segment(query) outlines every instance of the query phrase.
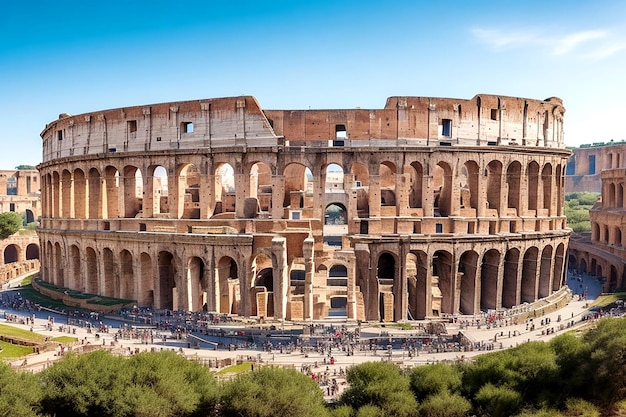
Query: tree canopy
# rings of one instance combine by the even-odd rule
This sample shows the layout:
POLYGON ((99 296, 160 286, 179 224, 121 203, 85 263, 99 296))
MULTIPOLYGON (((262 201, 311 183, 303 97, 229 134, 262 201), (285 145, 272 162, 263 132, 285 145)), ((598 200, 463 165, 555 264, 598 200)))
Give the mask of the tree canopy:
POLYGON ((23 220, 21 215, 17 213, 13 212, 7 212, 3 213, 0 213, 0 239, 5 239, 20 230, 23 224, 23 220))

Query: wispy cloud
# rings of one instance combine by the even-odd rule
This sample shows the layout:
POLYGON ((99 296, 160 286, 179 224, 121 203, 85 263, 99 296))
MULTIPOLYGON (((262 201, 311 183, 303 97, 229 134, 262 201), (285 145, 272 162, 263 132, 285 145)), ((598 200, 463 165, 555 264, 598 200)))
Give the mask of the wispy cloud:
POLYGON ((547 35, 540 30, 534 29, 515 31, 505 31, 497 29, 483 29, 479 28, 471 31, 478 40, 497 50, 504 50, 527 47, 543 47, 548 54, 558 56, 573 56, 587 60, 601 60, 614 55, 626 49, 626 37, 621 37, 607 30, 588 30, 558 35, 547 35))

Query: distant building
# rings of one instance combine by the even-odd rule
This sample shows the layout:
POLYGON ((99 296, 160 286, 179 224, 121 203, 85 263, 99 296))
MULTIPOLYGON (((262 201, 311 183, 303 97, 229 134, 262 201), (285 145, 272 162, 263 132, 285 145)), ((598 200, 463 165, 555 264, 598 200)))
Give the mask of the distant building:
POLYGON ((577 192, 590 192, 601 193, 602 184, 601 175, 602 170, 626 167, 626 141, 616 142, 611 141, 606 143, 600 142, 581 146, 577 148, 571 148, 573 153, 567 164, 565 175, 565 189, 566 193, 577 192))

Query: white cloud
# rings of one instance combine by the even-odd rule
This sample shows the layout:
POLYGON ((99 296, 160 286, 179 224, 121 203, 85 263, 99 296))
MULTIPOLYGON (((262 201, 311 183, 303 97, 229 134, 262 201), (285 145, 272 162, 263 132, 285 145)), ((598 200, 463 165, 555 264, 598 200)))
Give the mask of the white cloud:
POLYGON ((557 56, 571 56, 586 60, 601 60, 614 55, 626 49, 626 37, 607 30, 586 30, 562 35, 547 35, 540 30, 532 29, 509 32, 497 29, 479 29, 471 29, 472 34, 480 41, 498 50, 505 49, 539 46, 545 48, 549 54, 557 56))

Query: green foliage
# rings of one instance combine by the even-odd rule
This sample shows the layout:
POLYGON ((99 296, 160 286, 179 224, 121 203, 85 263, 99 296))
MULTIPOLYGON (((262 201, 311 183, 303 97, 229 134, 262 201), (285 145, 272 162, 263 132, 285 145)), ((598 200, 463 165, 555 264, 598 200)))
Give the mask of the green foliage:
POLYGON ((36 169, 36 167, 31 165, 19 165, 14 168, 17 170, 32 170, 36 169))
POLYGON ((460 389, 462 376, 458 368, 445 364, 432 364, 413 368, 410 374, 410 386, 418 402, 422 401, 431 395, 446 392, 454 393, 460 389))
POLYGON ((481 415, 487 415, 491 417, 507 417, 519 411, 522 404, 522 400, 520 394, 514 390, 505 386, 495 386, 489 383, 480 388, 474 400, 482 412, 481 415))
POLYGON ((349 406, 345 405, 341 405, 333 408, 330 411, 330 417, 351 417, 354 413, 353 409, 349 406))
POLYGON ((591 225, 589 215, 589 211, 596 202, 598 195, 597 193, 583 192, 585 193, 570 193, 565 196, 565 200, 564 213, 567 219, 568 226, 575 232, 587 232, 591 230, 591 225))
POLYGON ((43 392, 42 404, 47 413, 66 416, 112 416, 116 417, 131 416, 193 416, 198 409, 212 409, 217 399, 217 389, 215 381, 207 369, 196 363, 178 356, 172 352, 152 353, 143 353, 128 359, 111 355, 103 350, 80 356, 71 355, 42 372, 43 392))
POLYGON ((470 402, 465 398, 459 394, 451 394, 446 391, 445 391, 432 395, 420 404, 419 409, 419 416, 424 417, 463 417, 467 416, 472 407, 470 402))
POLYGON ((588 206, 593 206, 597 200, 599 194, 591 192, 575 192, 573 193, 569 193, 565 195, 565 201, 568 202, 575 200, 577 201, 577 204, 588 206))
POLYGON ((340 400, 342 404, 346 404, 357 410, 367 405, 376 405, 388 416, 415 416, 417 403, 410 389, 408 378, 404 377, 396 365, 384 362, 367 362, 348 369, 347 380, 349 387, 343 394, 340 400))
POLYGON ((328 414, 321 389, 313 379, 292 369, 285 369, 265 367, 251 373, 241 374, 223 385, 220 406, 222 417, 261 417, 280 416, 285 417, 324 416, 328 414))
POLYGON ((531 409, 525 410, 515 417, 566 417, 562 413, 557 410, 553 409, 543 408, 544 409, 535 410, 531 409))
POLYGON ((6 212, 4 213, 0 213, 0 239, 5 239, 10 236, 14 234, 21 229, 22 225, 22 217, 18 213, 12 212, 6 212))
POLYGON ((587 401, 583 400, 579 398, 571 398, 566 401, 566 408, 564 412, 565 416, 578 417, 600 417, 600 413, 598 409, 592 404, 587 401))
POLYGON ((25 372, 15 372, 6 364, 0 362, 0 417, 30 417, 37 416, 40 408, 39 404, 41 396, 41 389, 36 376, 31 373, 25 372))

